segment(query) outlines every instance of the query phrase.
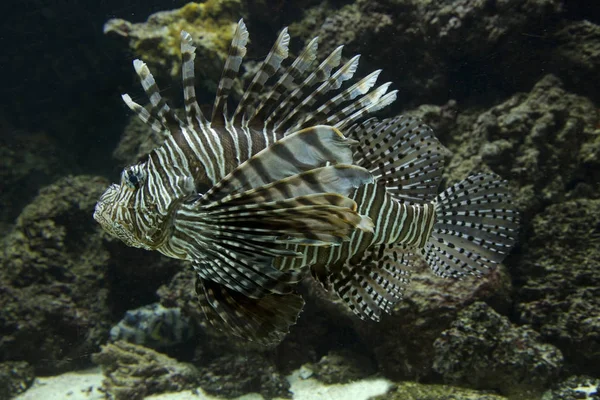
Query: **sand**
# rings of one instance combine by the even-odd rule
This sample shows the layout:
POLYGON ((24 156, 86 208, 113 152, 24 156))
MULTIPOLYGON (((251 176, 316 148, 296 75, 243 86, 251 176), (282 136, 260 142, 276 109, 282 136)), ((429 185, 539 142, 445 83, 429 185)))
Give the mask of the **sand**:
MULTIPOLYGON (((100 400, 105 399, 104 394, 99 390, 103 377, 99 368, 82 371, 67 373, 53 377, 38 378, 32 388, 14 399, 18 400, 100 400)), ((391 382, 384 379, 367 379, 346 384, 332 385, 326 385, 313 378, 303 379, 301 371, 296 371, 287 378, 290 382, 294 400, 366 400, 370 397, 386 393, 391 386, 391 382)), ((222 398, 207 395, 201 388, 195 391, 188 391, 155 395, 146 398, 149 400, 218 400, 222 398)), ((260 394, 248 394, 236 399, 240 400, 264 400, 260 394)))

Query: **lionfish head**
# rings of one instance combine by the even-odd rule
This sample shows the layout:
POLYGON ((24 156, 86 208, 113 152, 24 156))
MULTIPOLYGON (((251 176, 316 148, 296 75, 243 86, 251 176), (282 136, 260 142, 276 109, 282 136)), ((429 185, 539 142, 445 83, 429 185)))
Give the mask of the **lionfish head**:
POLYGON ((149 243, 150 235, 139 228, 139 215, 137 215, 139 208, 135 205, 138 201, 136 194, 145 183, 145 177, 143 163, 126 168, 121 175, 121 184, 111 184, 102 195, 96 205, 93 217, 100 224, 104 230, 112 236, 122 241, 129 246, 152 250, 153 246, 149 243))

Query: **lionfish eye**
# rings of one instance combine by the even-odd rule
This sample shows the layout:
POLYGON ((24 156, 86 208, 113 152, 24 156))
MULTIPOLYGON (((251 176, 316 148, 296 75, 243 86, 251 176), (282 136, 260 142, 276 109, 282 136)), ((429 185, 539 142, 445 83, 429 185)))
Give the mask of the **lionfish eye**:
POLYGON ((133 190, 139 188, 143 181, 143 172, 132 169, 128 169, 124 171, 122 179, 122 183, 126 185, 128 188, 133 190))

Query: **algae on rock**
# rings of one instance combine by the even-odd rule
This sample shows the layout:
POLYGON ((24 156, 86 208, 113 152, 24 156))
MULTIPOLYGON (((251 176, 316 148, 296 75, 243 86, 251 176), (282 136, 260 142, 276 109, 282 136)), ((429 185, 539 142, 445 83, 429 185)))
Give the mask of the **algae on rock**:
POLYGON ((386 394, 375 397, 371 400, 508 400, 508 398, 497 394, 489 393, 466 388, 456 387, 448 385, 443 385, 425 384, 413 382, 400 382, 396 384, 396 388, 386 394))
POLYGON ((197 369, 191 365, 179 362, 165 355, 145 347, 121 341, 103 346, 101 352, 93 355, 92 360, 103 367, 103 372, 106 378, 103 382, 103 389, 116 400, 140 400, 152 394, 181 391, 196 388, 200 379, 200 375, 197 369))
POLYGON ((110 257, 102 243, 98 227, 91 217, 95 203, 108 182, 102 178, 87 176, 68 176, 42 189, 37 197, 21 213, 13 230, 4 240, 4 252, 0 254, 0 286, 0 352, 2 360, 24 360, 32 364, 40 372, 56 372, 89 362, 86 355, 104 340, 110 326, 106 274, 106 264, 110 257))
POLYGON ((585 376, 572 376, 564 381, 557 384, 550 390, 544 393, 541 400, 596 400, 600 399, 600 379, 595 379, 585 376))
POLYGON ((541 333, 544 340, 554 344, 560 348, 569 364, 569 372, 600 375, 600 199, 576 199, 550 206, 533 219, 528 241, 525 245, 521 262, 514 274, 519 283, 516 297, 518 301, 516 311, 520 322, 529 324, 541 333))
POLYGON ((8 400, 26 391, 33 383, 35 379, 34 371, 33 367, 26 362, 22 361, 9 361, 0 363, 0 400, 8 400))
POLYGON ((556 347, 540 342, 540 335, 530 328, 514 326, 506 317, 500 315, 484 302, 476 302, 459 313, 451 328, 443 332, 434 344, 435 356, 433 367, 448 383, 465 384, 479 389, 496 390, 515 399, 527 400, 540 395, 560 374, 563 362, 562 354, 556 347))
POLYGON ((107 339, 110 327, 128 309, 141 305, 135 302, 147 302, 161 282, 167 279, 181 263, 138 249, 130 248, 105 234, 92 217, 94 206, 108 184, 104 178, 89 176, 67 176, 40 190, 39 194, 21 213, 14 228, 3 240, 4 251, 0 253, 0 360, 25 360, 35 367, 37 373, 55 373, 89 364, 89 353, 96 350, 107 339))
POLYGON ((181 66, 180 33, 183 29, 190 34, 196 47, 196 58, 202 62, 196 62, 196 78, 199 84, 213 92, 215 91, 236 25, 238 20, 247 13, 244 2, 240 0, 209 0, 202 3, 191 2, 179 9, 159 12, 151 15, 145 23, 134 23, 121 19, 111 19, 104 25, 104 32, 127 38, 131 49, 136 57, 140 58, 147 63, 160 82, 164 77, 167 84, 174 80, 179 80, 181 66))

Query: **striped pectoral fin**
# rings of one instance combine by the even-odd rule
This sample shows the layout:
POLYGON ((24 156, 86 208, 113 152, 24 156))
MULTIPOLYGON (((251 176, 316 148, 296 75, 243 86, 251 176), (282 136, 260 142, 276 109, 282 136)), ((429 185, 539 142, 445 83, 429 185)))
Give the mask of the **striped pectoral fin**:
POLYGON ((431 236, 421 251, 422 255, 436 274, 444 276, 482 275, 502 261, 516 243, 519 227, 518 214, 513 205, 507 182, 492 174, 479 174, 470 177, 448 189, 439 195, 435 202, 436 219, 431 236))
POLYGON ((285 294, 291 292, 293 287, 302 277, 302 270, 297 270, 282 272, 272 266, 274 255, 287 256, 293 256, 289 252, 273 250, 269 250, 269 244, 240 239, 241 234, 221 235, 212 242, 211 249, 207 251, 205 260, 200 262, 194 262, 194 268, 200 277, 214 281, 251 298, 258 298, 268 294, 285 294))
POLYGON ((443 147, 435 137, 432 130, 420 120, 410 116, 401 116, 391 119, 381 120, 371 119, 356 125, 348 130, 349 137, 359 141, 355 154, 355 163, 372 172, 376 180, 385 184, 389 193, 398 200, 405 202, 415 202, 419 203, 433 200, 437 194, 437 189, 442 176, 444 152, 443 147))
POLYGON ((399 245, 391 245, 383 244, 371 247, 360 257, 356 257, 346 262, 340 267, 332 268, 332 274, 329 278, 332 288, 351 310, 363 320, 370 319, 378 322, 382 311, 388 313, 392 311, 394 304, 401 300, 405 288, 409 281, 409 269, 414 259, 413 253, 399 245))
POLYGON ((201 307, 208 321, 216 328, 224 332, 264 345, 277 345, 289 331, 290 326, 294 325, 305 303, 300 296, 293 293, 280 295, 276 294, 267 295, 256 299, 247 297, 240 293, 212 281, 198 278, 196 282, 196 293, 201 307))
MULTIPOLYGON (((221 230, 234 232, 239 231, 242 239, 283 244, 304 243, 314 245, 326 246, 338 244, 346 239, 357 229, 367 231, 373 231, 372 221, 367 217, 359 214, 356 210, 356 203, 344 196, 333 194, 314 194, 306 196, 295 197, 290 199, 259 204, 254 203, 229 207, 206 208, 201 211, 203 218, 207 225, 217 227, 221 230)), ((215 235, 214 242, 219 239, 215 235)))
POLYGON ((260 187, 268 184, 324 165, 328 162, 335 164, 352 164, 352 151, 350 147, 354 142, 346 138, 337 129, 327 126, 316 126, 296 132, 276 142, 244 162, 214 186, 203 196, 202 203, 206 205, 210 202, 217 201, 230 194, 260 187))
POLYGON ((328 203, 340 206, 355 207, 354 202, 350 199, 341 196, 348 196, 356 189, 365 184, 374 182, 372 176, 365 168, 343 164, 337 164, 318 168, 288 177, 261 187, 244 192, 227 196, 218 203, 227 203, 228 205, 257 203, 258 204, 275 201, 281 201, 291 198, 315 194, 328 193, 333 195, 329 198, 321 196, 314 201, 324 200, 328 203))

